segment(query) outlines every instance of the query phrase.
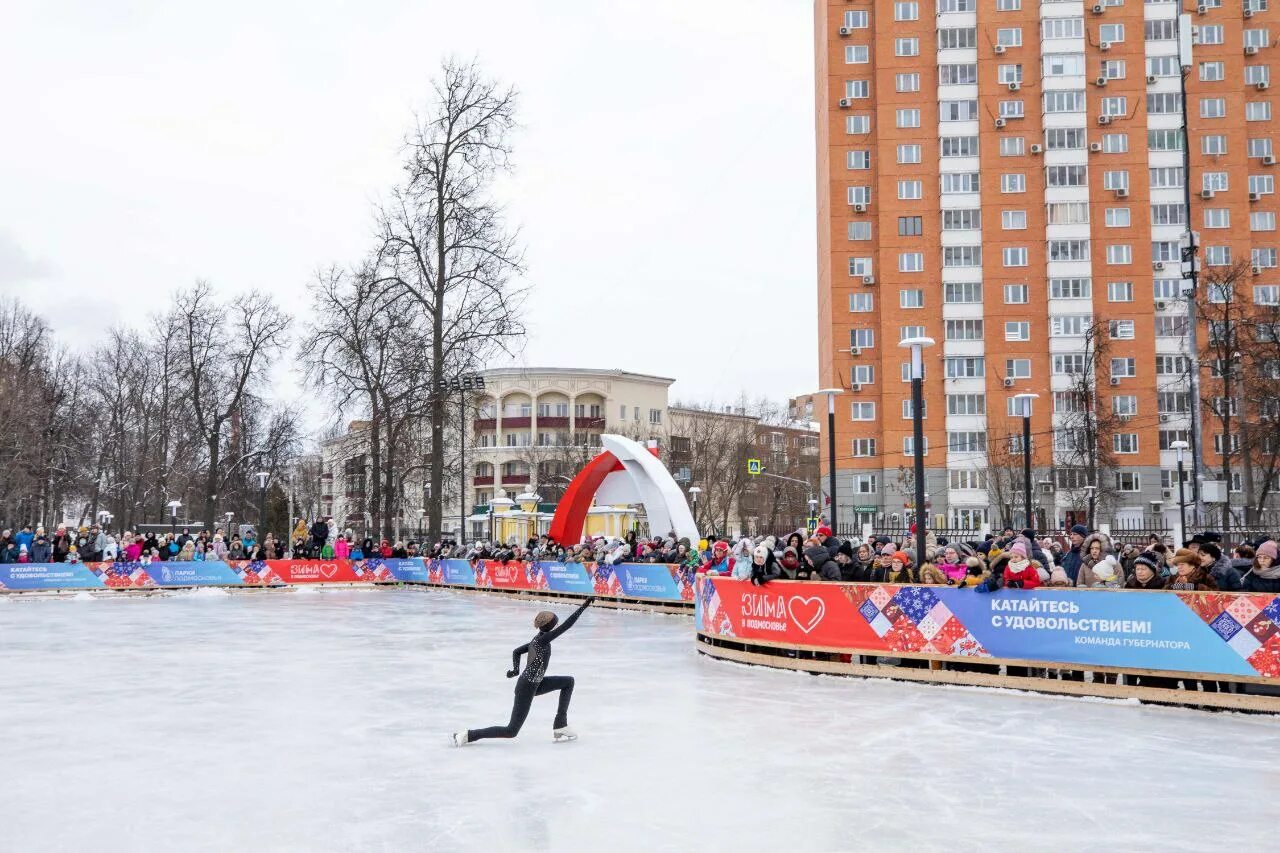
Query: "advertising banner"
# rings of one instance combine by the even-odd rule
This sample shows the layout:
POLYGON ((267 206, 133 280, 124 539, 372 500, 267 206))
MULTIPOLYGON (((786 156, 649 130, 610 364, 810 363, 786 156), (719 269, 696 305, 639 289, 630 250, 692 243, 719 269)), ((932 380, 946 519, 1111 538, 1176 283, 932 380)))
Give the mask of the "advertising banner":
POLYGON ((695 617, 699 632, 726 637, 842 649, 1030 660, 1057 663, 1280 678, 1280 595, 1075 590, 1071 589, 1004 590, 991 594, 939 586, 907 586, 797 582, 776 582, 760 587, 726 578, 702 577, 695 617))
POLYGON ((78 588, 100 588, 104 586, 103 579, 85 564, 51 563, 1 563, 0 568, 0 589, 27 590, 78 588))
POLYGON ((621 564, 615 565, 548 562, 525 564, 516 562, 480 561, 474 563, 464 560, 451 559, 428 562, 427 575, 431 583, 481 588, 562 592, 574 594, 670 601, 692 601, 694 597, 692 572, 679 567, 662 564, 621 564))

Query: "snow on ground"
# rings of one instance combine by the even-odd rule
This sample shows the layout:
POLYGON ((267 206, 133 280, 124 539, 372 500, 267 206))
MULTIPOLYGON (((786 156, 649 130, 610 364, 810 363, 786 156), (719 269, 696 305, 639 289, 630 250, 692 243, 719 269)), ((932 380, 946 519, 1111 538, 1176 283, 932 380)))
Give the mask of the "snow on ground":
POLYGON ((1280 784, 1273 766, 1280 738, 1274 718, 803 675, 717 662, 694 653, 689 619, 592 609, 554 648, 551 672, 578 678, 570 719, 582 738, 571 745, 550 742, 554 699, 540 697, 519 739, 449 748, 448 731, 507 721, 513 683, 504 677, 512 648, 530 638, 533 612, 548 605, 447 591, 380 590, 155 597, 123 601, 19 601, 0 614, 0 710, 0 850, 512 850, 699 851, 1145 849, 1271 849, 1280 784))

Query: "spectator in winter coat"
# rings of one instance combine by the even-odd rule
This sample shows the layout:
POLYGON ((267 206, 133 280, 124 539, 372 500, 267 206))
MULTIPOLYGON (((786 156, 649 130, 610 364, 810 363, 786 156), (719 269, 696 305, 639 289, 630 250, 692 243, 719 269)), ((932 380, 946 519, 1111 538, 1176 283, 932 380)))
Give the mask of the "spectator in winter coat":
POLYGON ((813 538, 827 550, 829 555, 833 560, 841 545, 842 541, 834 535, 830 527, 822 525, 816 528, 813 538))
MULTIPOLYGON (((351 551, 351 544, 345 534, 337 537, 332 547, 334 558, 344 560, 349 558, 351 551)), ((323 555, 323 549, 320 553, 323 555)))
POLYGON ((749 578, 753 585, 762 586, 773 580, 783 577, 782 571, 777 562, 773 552, 774 537, 768 537, 766 541, 756 546, 752 553, 749 578))
POLYGON ((70 549, 74 543, 70 532, 66 529, 64 525, 59 525, 52 539, 53 552, 52 553, 52 561, 56 563, 65 562, 70 549))
POLYGON ((1259 545, 1253 559, 1251 567, 1242 579, 1242 590, 1246 592, 1261 593, 1280 593, 1280 563, 1277 559, 1278 550, 1277 543, 1271 539, 1259 545))
MULTIPOLYGON (((12 540, 15 545, 19 546, 18 551, 22 545, 26 545, 29 552, 36 536, 33 532, 30 524, 24 524, 19 532, 13 535, 12 540)), ((37 532, 43 534, 44 530, 41 526, 37 532)))
POLYGON ((985 562, 977 555, 965 557, 965 567, 966 571, 965 578, 957 583, 957 587, 968 588, 973 588, 984 584, 989 575, 985 562))
POLYGON ((889 568, 886 581, 892 584, 906 584, 919 583, 919 577, 913 566, 911 556, 902 550, 891 555, 889 568))
POLYGON ((174 560, 184 562, 190 562, 195 560, 195 549, 194 542, 188 537, 187 541, 182 546, 174 560))
POLYGON ((9 563, 14 563, 18 562, 21 547, 16 542, 11 540, 5 547, 0 562, 9 563))
POLYGON ((839 568, 841 582, 860 582, 866 577, 862 565, 857 558, 851 542, 844 541, 834 558, 839 568))
POLYGON ((699 573, 703 573, 719 575, 732 575, 735 561, 730 554, 730 547, 728 542, 720 540, 713 544, 711 557, 698 569, 699 573))
POLYGON ((817 574, 821 580, 836 581, 841 580, 840 567, 823 545, 817 542, 815 537, 806 547, 804 551, 804 560, 811 573, 817 574))
POLYGON ((318 554, 328 539, 329 535, 329 527, 326 519, 317 519, 311 526, 310 530, 313 552, 318 554))
POLYGON ((1088 535, 1088 529, 1083 525, 1077 524, 1072 527, 1069 534, 1071 547, 1062 557, 1060 564, 1063 570, 1070 579, 1073 585, 1076 583, 1081 566, 1083 557, 1082 547, 1085 539, 1088 535))
POLYGON ((949 577, 943 572, 941 568, 930 562, 925 562, 920 566, 919 575, 919 583, 929 585, 948 585, 952 583, 949 577))
POLYGON ((1232 567, 1230 558, 1223 554, 1219 546, 1212 542, 1207 542, 1200 545, 1201 565, 1212 577, 1218 589, 1225 592, 1239 591, 1242 587, 1239 573, 1232 567))
POLYGON ((42 534, 35 539, 30 549, 30 553, 31 561, 35 563, 46 563, 51 562, 52 556, 52 547, 47 536, 42 534))
POLYGON ((789 545, 784 548, 779 562, 783 570, 786 577, 792 578, 796 577, 801 568, 801 563, 800 552, 793 546, 789 545))
POLYGON ((1139 555, 1134 562, 1133 573, 1125 583, 1125 589, 1152 590, 1162 590, 1165 586, 1165 580, 1161 575, 1157 556, 1152 552, 1147 551, 1139 555))
POLYGON ((1117 589, 1123 587, 1125 582, 1125 577, 1119 561, 1114 555, 1108 555, 1091 565, 1086 563, 1082 569, 1077 583, 1078 587, 1097 588, 1110 588, 1117 589))
POLYGON ((1029 559, 1027 549, 1024 543, 1016 542, 1010 546, 1008 553, 1008 559, 1004 567, 1002 578, 1004 586, 1008 588, 1034 589, 1040 586, 1041 582, 1037 568, 1029 559))
POLYGON ((30 563, 31 559, 27 545, 22 545, 18 547, 18 554, 16 560, 19 563, 30 563))
POLYGON ((1217 589, 1216 582, 1204 566, 1204 555, 1187 549, 1179 549, 1171 560, 1171 564, 1175 573, 1166 584, 1166 590, 1193 590, 1208 591, 1217 589))

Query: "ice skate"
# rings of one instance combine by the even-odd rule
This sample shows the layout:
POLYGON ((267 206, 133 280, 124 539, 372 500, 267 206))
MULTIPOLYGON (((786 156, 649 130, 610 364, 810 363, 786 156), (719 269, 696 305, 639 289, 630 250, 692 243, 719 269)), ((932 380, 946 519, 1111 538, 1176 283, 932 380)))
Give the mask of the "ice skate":
POLYGON ((468 736, 468 732, 466 730, 450 734, 451 742, 454 746, 460 747, 467 745, 470 741, 468 736))
POLYGON ((572 728, 567 726, 553 729, 553 738, 554 742, 567 742, 576 740, 578 737, 576 733, 572 728))

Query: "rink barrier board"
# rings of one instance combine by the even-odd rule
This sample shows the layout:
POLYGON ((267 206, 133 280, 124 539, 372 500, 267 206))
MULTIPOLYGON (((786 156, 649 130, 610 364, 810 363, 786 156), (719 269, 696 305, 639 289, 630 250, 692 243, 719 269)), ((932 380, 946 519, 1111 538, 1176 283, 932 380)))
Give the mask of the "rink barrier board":
MULTIPOLYGON (((474 593, 527 600, 573 602, 579 602, 589 596, 580 593, 558 592, 547 590, 513 590, 490 587, 470 587, 437 583, 407 582, 403 586, 440 589, 466 593, 474 593)), ((595 597, 596 605, 620 609, 689 616, 693 616, 693 602, 675 602, 601 595, 595 597)))
MULTIPOLYGON (((695 619, 700 649, 715 654, 721 642, 765 650, 763 664, 803 669, 814 660, 770 656, 766 650, 784 649, 807 654, 878 656, 956 663, 1060 669, 1280 687, 1280 596, 1242 593, 1186 593, 1081 589, 1005 590, 990 594, 948 587, 778 581, 761 588, 727 578, 701 578, 695 619)), ((885 672, 886 667, 872 666, 858 674, 930 681, 929 670, 885 672)), ((1001 676, 1016 679, 1020 688, 1077 693, 1080 687, 1054 688, 1048 679, 1001 676)), ((1214 704, 1206 693, 1162 690, 1165 702, 1171 694, 1184 704, 1214 704)), ((1085 692, 1101 696, 1106 685, 1085 684, 1085 692)), ((1273 699, 1253 695, 1271 710, 1278 710, 1273 699)), ((1124 696, 1155 688, 1125 687, 1124 696)), ((964 682, 969 673, 947 670, 964 682)))
MULTIPOLYGON (((796 658, 750 651, 750 647, 791 648, 786 646, 753 641, 750 646, 738 650, 718 643, 729 642, 717 637, 698 634, 698 649, 700 653, 722 660, 810 673, 872 678, 926 684, 938 684, 1016 690, 1059 695, 1120 699, 1136 699, 1143 702, 1204 707, 1280 714, 1280 697, 1256 694, 1204 692, 1123 684, 1108 684, 1053 680, 1048 678, 938 669, 916 669, 828 660, 796 658)), ((1044 667, 1044 663, 985 660, 981 663, 1044 667)), ((1118 674, 1164 675, 1175 678, 1189 678, 1185 673, 1153 673, 1120 670, 1118 674)), ((898 657, 918 657, 898 654, 898 657)))

